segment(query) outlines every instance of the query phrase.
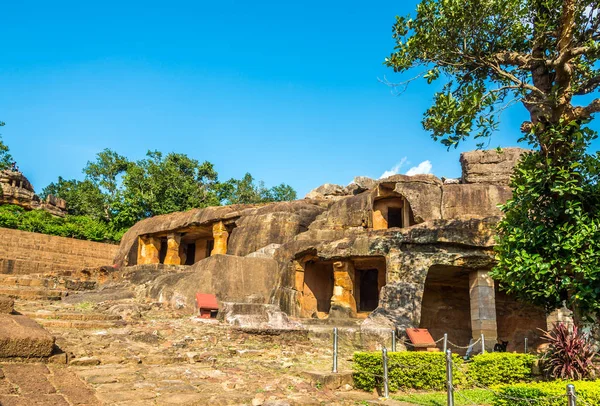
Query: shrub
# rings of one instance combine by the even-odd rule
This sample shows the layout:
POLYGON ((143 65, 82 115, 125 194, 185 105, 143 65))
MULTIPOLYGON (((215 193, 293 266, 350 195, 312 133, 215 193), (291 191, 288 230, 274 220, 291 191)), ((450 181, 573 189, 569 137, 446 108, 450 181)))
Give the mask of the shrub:
POLYGON ((73 238, 95 241, 113 241, 118 242, 126 230, 114 230, 105 222, 86 216, 76 216, 68 215, 64 218, 53 216, 47 212, 40 210, 25 211, 23 208, 15 205, 0 205, 0 227, 15 229, 26 231, 73 238))
POLYGON ((543 339, 549 342, 549 346, 547 350, 543 355, 541 359, 541 368, 547 376, 560 379, 571 379, 575 380, 588 378, 593 375, 595 367, 594 368, 593 360, 596 355, 593 344, 587 335, 581 333, 577 326, 573 326, 572 330, 564 323, 559 323, 553 330, 544 334, 543 339))
POLYGON ((532 367, 535 357, 528 354, 502 353, 484 353, 473 357, 466 372, 469 379, 486 386, 515 383, 532 380, 532 367))
MULTIPOLYGON (((551 382, 544 382, 510 385, 500 386, 494 395, 493 406, 564 406, 566 403, 566 387, 569 382, 563 381, 555 381, 551 382)), ((578 400, 578 404, 600 405, 600 381, 579 381, 574 383, 578 400)))
MULTIPOLYGON (((388 354, 388 374, 390 391, 396 391, 400 389, 411 389, 444 390, 446 385, 446 374, 445 357, 444 353, 416 352, 397 352, 388 354)), ((357 388, 371 391, 376 387, 381 387, 383 372, 382 356, 381 352, 356 352, 354 356, 354 383, 357 388)), ((458 355, 454 355, 454 381, 457 386, 465 380, 462 371, 462 360, 458 355)))

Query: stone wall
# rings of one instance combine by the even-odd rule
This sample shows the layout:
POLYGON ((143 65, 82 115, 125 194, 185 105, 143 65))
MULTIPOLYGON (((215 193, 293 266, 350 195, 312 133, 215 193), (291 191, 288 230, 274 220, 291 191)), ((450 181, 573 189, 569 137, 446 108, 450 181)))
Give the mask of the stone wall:
POLYGON ((25 274, 42 273, 61 270, 76 270, 84 268, 111 265, 118 250, 118 245, 93 242, 10 229, 0 228, 0 273, 7 274, 25 274))

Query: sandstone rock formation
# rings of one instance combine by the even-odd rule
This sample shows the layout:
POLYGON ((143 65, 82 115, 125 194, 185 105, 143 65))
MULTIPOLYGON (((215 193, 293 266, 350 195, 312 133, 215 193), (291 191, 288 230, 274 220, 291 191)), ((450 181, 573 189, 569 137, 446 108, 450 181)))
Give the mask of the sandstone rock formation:
POLYGON ((513 168, 519 160, 522 155, 530 151, 520 148, 505 148, 500 150, 479 150, 462 153, 460 158, 463 174, 462 179, 463 183, 479 183, 501 185, 508 185, 513 168))
MULTIPOLYGON (((496 339, 521 340, 529 325, 545 324, 544 312, 524 305, 500 292, 487 274, 494 264, 494 227, 501 213, 497 207, 512 196, 507 183, 513 166, 523 150, 507 149, 502 153, 487 151, 462 154, 463 183, 445 182, 432 175, 396 175, 376 181, 359 177, 346 188, 336 185, 324 185, 314 190, 303 200, 294 202, 205 208, 151 218, 136 224, 123 238, 115 263, 135 270, 136 278, 143 280, 147 295, 193 313, 195 292, 214 293, 220 301, 261 305, 276 305, 289 316, 312 322, 339 322, 343 320, 364 320, 362 329, 423 327, 438 335, 448 331, 456 344, 467 345, 470 339, 486 335, 486 346, 493 347, 496 339), (170 271, 156 267, 173 263, 177 266, 170 271), (502 310, 499 306, 511 309, 510 314, 502 310)), ((530 343, 534 346, 538 337, 531 334, 530 343)))
POLYGON ((12 204, 20 206, 28 210, 41 209, 47 211, 53 215, 63 217, 66 213, 66 202, 62 199, 49 195, 44 202, 35 193, 33 186, 22 173, 16 171, 4 170, 0 172, 0 204, 12 204))

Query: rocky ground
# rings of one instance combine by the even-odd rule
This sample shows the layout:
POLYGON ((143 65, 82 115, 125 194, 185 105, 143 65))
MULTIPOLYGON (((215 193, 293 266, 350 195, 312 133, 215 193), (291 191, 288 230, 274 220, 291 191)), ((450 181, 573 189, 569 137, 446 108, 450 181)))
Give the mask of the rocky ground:
MULTIPOLYGON (((49 364, 2 364, 3 377, 0 381, 0 404, 5 405, 175 405, 357 405, 377 402, 377 395, 353 390, 351 386, 341 381, 331 385, 322 382, 320 377, 311 376, 309 372, 328 373, 331 369, 332 355, 330 337, 294 332, 277 335, 250 333, 213 320, 204 320, 180 314, 157 304, 141 304, 130 298, 97 303, 81 302, 16 300, 15 310, 36 320, 56 337, 56 344, 66 353, 54 356, 49 364)), ((351 370, 352 347, 342 343, 340 350, 339 371, 351 370)))

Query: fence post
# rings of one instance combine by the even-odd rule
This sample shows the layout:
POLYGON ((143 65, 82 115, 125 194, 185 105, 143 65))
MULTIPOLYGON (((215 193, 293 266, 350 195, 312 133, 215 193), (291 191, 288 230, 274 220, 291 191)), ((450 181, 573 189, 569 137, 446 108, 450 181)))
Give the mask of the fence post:
POLYGON ((485 347, 485 339, 484 334, 481 334, 481 346, 482 344, 481 354, 484 354, 486 352, 485 347))
POLYGON ((444 333, 443 348, 443 353, 445 354, 448 348, 448 334, 446 333, 444 333))
POLYGON ((396 352, 396 332, 394 328, 391 332, 392 340, 392 352, 396 352))
POLYGON ((384 347, 382 350, 383 369, 384 393, 384 398, 389 398, 389 391, 388 370, 388 364, 387 349, 384 347))
POLYGON ((575 388, 573 384, 568 384, 567 386, 567 390, 568 406, 576 406, 576 395, 575 388))
POLYGON ((447 383, 446 381, 447 391, 447 406, 454 406, 454 390, 453 385, 452 362, 452 353, 450 349, 446 350, 446 375, 447 383))
POLYGON ((525 344, 524 346, 525 354, 529 353, 528 352, 528 339, 529 338, 525 337, 525 344))
POLYGON ((333 333, 333 362, 332 373, 336 373, 339 371, 337 370, 338 364, 338 328, 334 326, 333 333))

